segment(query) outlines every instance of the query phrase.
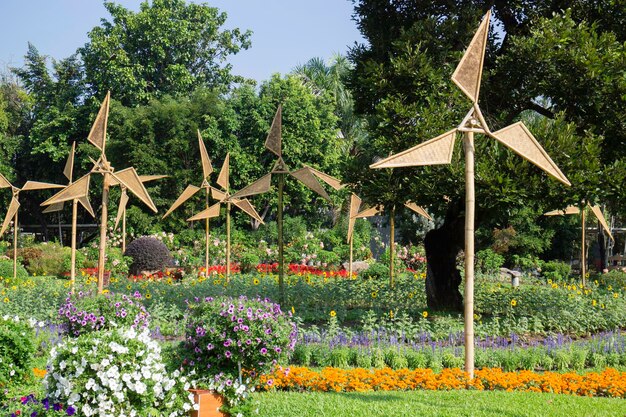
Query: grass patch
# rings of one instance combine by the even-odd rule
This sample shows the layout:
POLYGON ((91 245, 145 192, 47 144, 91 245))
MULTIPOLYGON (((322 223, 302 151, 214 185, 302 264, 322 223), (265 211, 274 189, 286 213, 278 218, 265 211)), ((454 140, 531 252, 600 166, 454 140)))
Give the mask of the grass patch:
POLYGON ((339 416, 362 417, 392 416, 397 417, 429 416, 450 417, 499 417, 594 416, 626 416, 626 400, 610 398, 593 398, 554 394, 487 391, 454 391, 399 391, 355 393, 314 393, 268 392, 254 394, 254 400, 259 402, 259 415, 278 417, 300 417, 339 416))

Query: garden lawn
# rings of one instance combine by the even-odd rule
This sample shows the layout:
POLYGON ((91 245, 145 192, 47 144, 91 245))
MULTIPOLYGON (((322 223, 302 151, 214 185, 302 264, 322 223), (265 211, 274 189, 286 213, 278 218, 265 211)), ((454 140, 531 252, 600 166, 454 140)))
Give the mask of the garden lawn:
POLYGON ((605 417, 626 415, 626 401, 622 399, 606 398, 593 398, 555 394, 507 392, 460 391, 395 391, 359 393, 298 393, 281 391, 258 393, 254 395, 253 400, 260 402, 258 415, 278 417, 319 417, 323 416, 342 417, 404 417, 425 416, 456 417, 532 417, 561 416, 576 417, 581 416, 590 417, 601 416, 605 417))

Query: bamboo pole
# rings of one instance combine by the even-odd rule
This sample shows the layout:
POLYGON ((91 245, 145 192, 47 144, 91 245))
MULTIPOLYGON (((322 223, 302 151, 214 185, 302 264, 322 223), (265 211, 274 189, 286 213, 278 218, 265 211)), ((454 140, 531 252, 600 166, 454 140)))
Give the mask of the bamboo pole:
POLYGON ((465 244, 465 283, 464 306, 465 348, 465 370, 469 375, 470 379, 474 379, 474 330, 473 326, 474 304, 474 217, 475 201, 474 178, 474 132, 466 132, 464 137, 466 168, 465 166, 466 192, 465 244))
MULTIPOLYGON (((209 274, 208 270, 209 268, 209 220, 208 216, 205 220, 205 278, 208 278, 209 274)), ((207 210, 209 207, 209 189, 207 186, 206 191, 206 201, 205 201, 207 210)))
POLYGON ((18 211, 20 210, 16 210, 14 217, 14 228, 13 251, 13 278, 15 282, 17 275, 17 256, 18 234, 18 211))
POLYGON ((581 250, 581 265, 582 283, 584 288, 586 285, 586 243, 585 238, 586 240, 585 233, 586 222, 585 211, 585 207, 584 204, 581 208, 582 231, 581 250))
POLYGON ((352 278, 353 268, 353 236, 350 236, 349 245, 349 274, 348 276, 350 280, 352 278))
POLYGON ((230 272, 231 238, 231 229, 230 218, 231 202, 229 201, 227 202, 226 221, 227 245, 226 248, 226 280, 228 283, 230 276, 230 272))
POLYGON ((126 251, 126 210, 125 206, 123 211, 122 218, 122 253, 123 255, 126 251))
POLYGON ((278 188, 278 201, 277 224, 278 239, 279 275, 279 301, 282 306, 286 305, 285 289, 284 282, 284 251, 283 244, 284 246, 283 237, 283 193, 285 178, 285 173, 279 173, 278 188))
POLYGON ((391 208, 390 221, 390 244, 389 251, 390 267, 389 265, 390 273, 390 288, 393 288, 394 284, 394 270, 395 250, 394 245, 395 247, 395 205, 391 208))
POLYGON ((104 277, 106 249, 106 233, 108 217, 108 206, 110 182, 110 173, 104 171, 102 202, 100 233, 100 242, 98 268, 98 294, 102 294, 104 287, 104 277))
POLYGON ((78 201, 73 199, 72 204, 72 219, 71 242, 71 267, 70 276, 71 292, 74 293, 75 286, 76 272, 76 255, 77 219, 77 209, 78 201))

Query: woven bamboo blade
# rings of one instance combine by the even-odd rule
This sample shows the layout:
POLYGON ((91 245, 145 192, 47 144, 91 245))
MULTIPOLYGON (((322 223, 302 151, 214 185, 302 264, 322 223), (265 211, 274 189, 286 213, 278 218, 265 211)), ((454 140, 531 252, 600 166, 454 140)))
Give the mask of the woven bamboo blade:
POLYGON ((152 210, 156 213, 158 211, 136 171, 133 167, 131 167, 111 174, 112 178, 114 178, 134 194, 152 210))
POLYGON ((229 163, 230 155, 228 152, 227 154, 221 169, 217 180, 216 183, 225 190, 228 190, 229 186, 229 163))
POLYGON ((41 202, 41 206, 47 206, 49 205, 72 200, 77 199, 88 196, 89 187, 90 179, 90 174, 87 174, 71 184, 65 187, 65 188, 42 203, 41 202))
POLYGON ((101 105, 100 109, 88 136, 88 141, 98 148, 103 153, 104 153, 106 142, 106 134, 109 108, 110 96, 110 92, 107 92, 104 100, 101 105))
POLYGON ((350 242, 353 234, 354 226, 356 219, 356 215, 358 214, 362 201, 356 194, 352 193, 350 198, 349 215, 348 226, 347 237, 347 241, 350 242))
POLYGON ((167 217, 170 214, 177 208, 190 198, 202 188, 192 185, 188 185, 186 188, 176 200, 169 209, 163 216, 163 218, 167 217))
POLYGON ((75 153, 75 148, 76 142, 72 142, 72 147, 67 160, 64 168, 63 173, 70 183, 72 182, 73 174, 73 169, 75 153))
POLYGON ((328 201, 330 201, 330 198, 326 192, 317 179, 317 177, 313 174, 309 168, 305 167, 290 173, 290 174, 304 184, 306 186, 321 196, 328 201))
POLYGON ((279 105, 271 126, 267 137, 265 143, 265 148, 269 150, 275 154, 280 157, 282 156, 282 105, 279 105))
POLYGON ((457 129, 455 128, 435 138, 429 140, 407 150, 386 158, 371 165, 369 167, 375 169, 382 168, 386 168, 447 164, 451 162, 456 136, 457 129))
POLYGON ((64 188, 66 187, 62 185, 33 181, 27 181, 21 189, 21 190, 25 191, 36 190, 51 189, 60 188, 64 188))
POLYGON ((251 217, 257 221, 262 224, 264 224, 263 220, 262 219, 254 207, 250 202, 248 199, 244 199, 240 200, 236 200, 232 201, 232 203, 246 213, 251 217))
POLYGON ((602 226, 603 228, 611 239, 611 240, 615 241, 614 237, 613 237, 609 227, 603 214, 599 206, 593 206, 589 205, 592 211, 595 215, 602 226))
POLYGON ((62 211, 64 207, 64 202, 59 202, 61 203, 56 203, 49 206, 45 209, 41 212, 45 214, 61 211, 62 211))
POLYGON ((490 16, 491 12, 489 10, 484 17, 479 27, 452 76, 452 80, 466 95, 474 103, 478 102, 484 59, 489 30, 490 16))
POLYGON ((213 168, 204 143, 201 135, 199 129, 197 132, 202 165, 203 171, 203 179, 207 179, 213 171, 213 168))
POLYGON ((187 219, 187 221, 194 221, 211 218, 218 217, 220 213, 220 203, 217 203, 187 219))
POLYGON ((578 214, 580 213, 580 208, 576 206, 569 206, 562 210, 555 210, 544 213, 543 215, 546 216, 567 215, 578 214))
POLYGON ((217 189, 218 188, 212 187, 211 188, 211 194, 212 198, 221 202, 225 201, 228 197, 228 194, 217 189))
POLYGON ((253 195, 264 193, 269 191, 271 186, 271 179, 272 173, 267 174, 251 184, 230 196, 233 198, 241 198, 253 195))
POLYGON ((433 220, 429 214, 420 206, 419 207, 416 203, 410 202, 409 203, 405 203, 405 206, 416 213, 432 221, 433 220))
POLYGON ((373 207, 364 210, 358 213, 355 217, 356 218, 364 218, 373 216, 378 214, 382 212, 382 207, 373 207))
POLYGON ((340 180, 313 168, 307 165, 303 166, 307 168, 316 176, 334 189, 336 190, 340 190, 345 187, 342 185, 340 180))
POLYGON ((565 176, 522 122, 518 122, 493 133, 493 137, 503 144, 511 149, 523 158, 537 166, 547 173, 566 185, 570 186, 571 184, 565 176))
MULTIPOLYGON (((2 225, 2 229, 0 231, 0 236, 4 235, 4 234, 10 223, 13 218, 18 210, 20 206, 20 204, 16 197, 12 197, 12 199, 2 225)), ((17 227, 17 225, 13 226, 17 227)))
POLYGON ((88 198, 88 196, 82 196, 77 199, 80 204, 88 211, 90 215, 94 218, 96 217, 93 209, 88 198))
POLYGON ((144 183, 169 177, 168 175, 139 175, 139 178, 142 183, 144 183))
POLYGON ((11 183, 1 174, 0 175, 0 188, 3 188, 12 187, 11 183))
POLYGON ((115 222, 114 230, 116 230, 123 215, 125 214, 126 206, 128 202, 129 198, 127 192, 123 189, 119 204, 115 222))

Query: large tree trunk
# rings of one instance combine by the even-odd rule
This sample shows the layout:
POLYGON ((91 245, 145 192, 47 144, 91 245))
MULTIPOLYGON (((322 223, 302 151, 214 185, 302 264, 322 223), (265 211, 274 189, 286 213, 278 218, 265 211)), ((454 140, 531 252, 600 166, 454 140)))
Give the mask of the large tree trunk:
POLYGON ((598 243, 600 259, 600 272, 608 268, 607 249, 607 240, 605 237, 605 233, 600 222, 597 220, 598 234, 598 243))
POLYGON ((443 225, 437 229, 430 230, 425 236, 425 247, 427 262, 426 290, 428 307, 434 310, 442 310, 463 311, 463 300, 459 289, 462 279, 459 271, 456 267, 456 257, 463 248, 464 244, 464 223, 463 200, 450 203, 443 225))

